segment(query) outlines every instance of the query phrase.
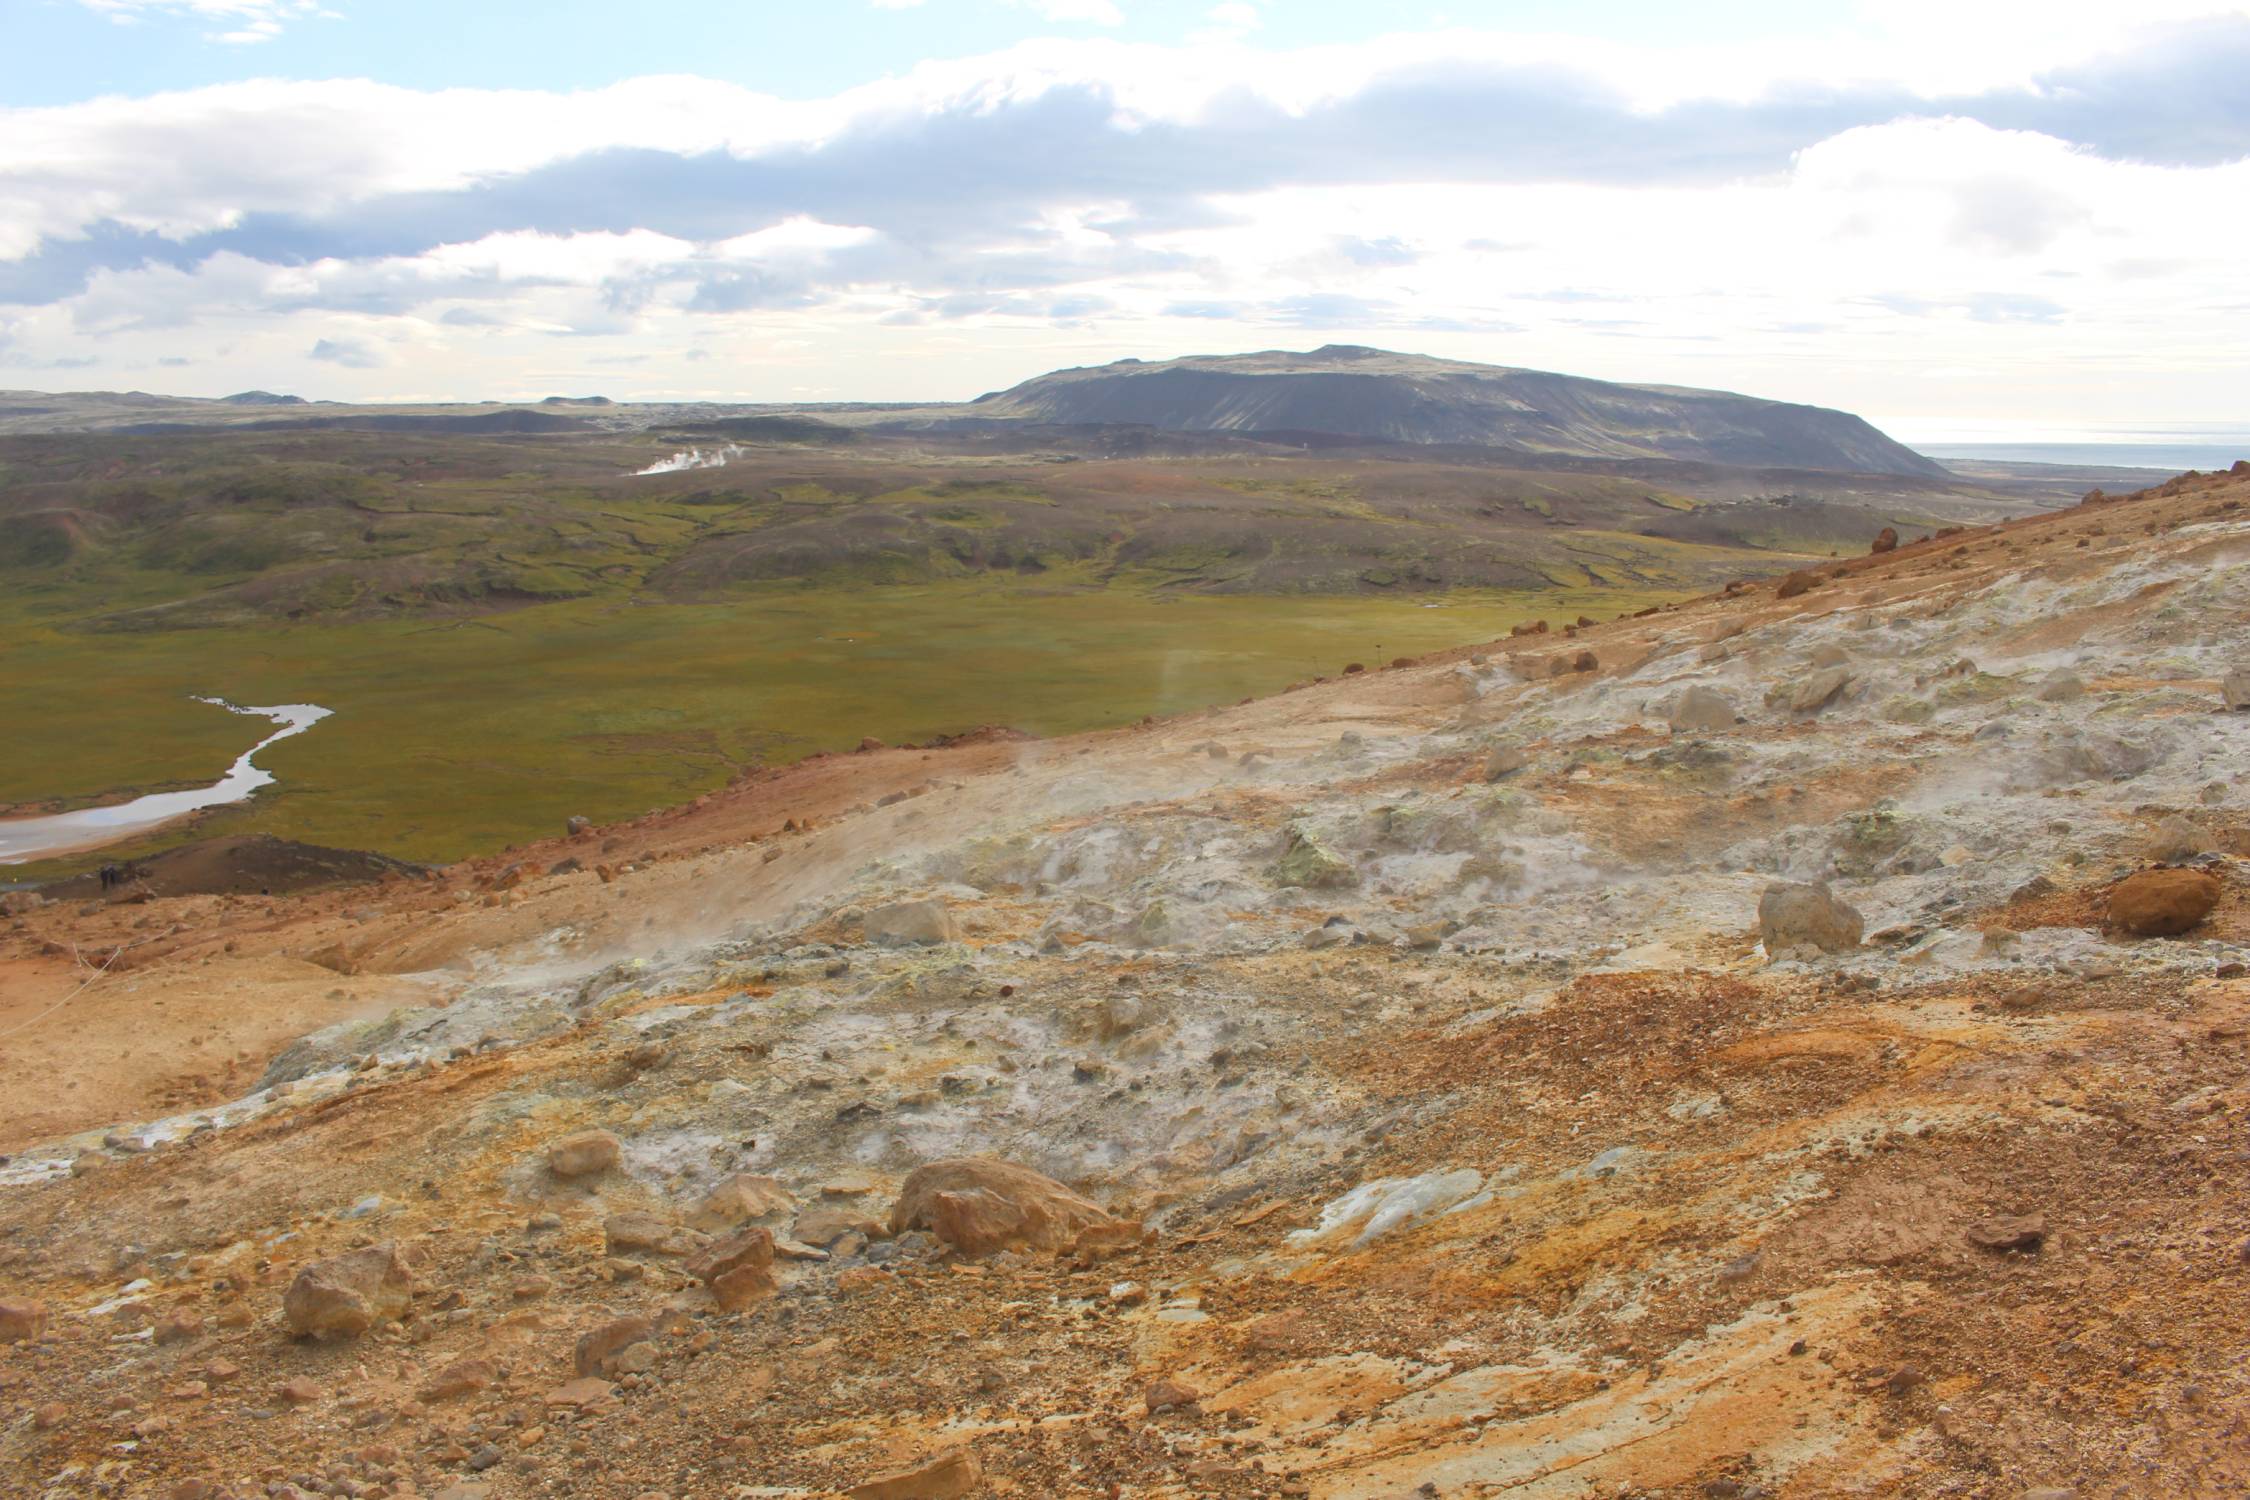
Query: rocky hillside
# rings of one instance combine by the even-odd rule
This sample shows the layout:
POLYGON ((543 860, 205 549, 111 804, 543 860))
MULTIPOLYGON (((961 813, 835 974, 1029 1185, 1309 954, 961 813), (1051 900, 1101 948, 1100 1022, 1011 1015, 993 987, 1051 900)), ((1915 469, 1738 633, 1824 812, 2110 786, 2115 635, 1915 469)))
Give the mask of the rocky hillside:
POLYGON ((0 1099, 0 1492, 53 1497, 1016 1496, 2022 1497, 2241 1494, 2250 1408, 2250 888, 2250 470, 1916 544, 1600 625, 1553 622, 1470 651, 1352 669, 1269 699, 1090 737, 828 755, 671 810, 420 878, 292 896, 13 897, 0 945, 0 1099))
POLYGON ((1661 458, 1738 465, 1939 477, 1947 471, 1848 413, 1707 390, 1618 384, 1551 373, 1436 359, 1353 346, 1329 346, 1313 351, 1181 358, 1152 364, 1136 360, 1056 372, 978 399, 977 411, 1055 423, 1136 423, 1172 430, 1337 435, 1414 444, 1487 445, 1579 458, 1661 458))

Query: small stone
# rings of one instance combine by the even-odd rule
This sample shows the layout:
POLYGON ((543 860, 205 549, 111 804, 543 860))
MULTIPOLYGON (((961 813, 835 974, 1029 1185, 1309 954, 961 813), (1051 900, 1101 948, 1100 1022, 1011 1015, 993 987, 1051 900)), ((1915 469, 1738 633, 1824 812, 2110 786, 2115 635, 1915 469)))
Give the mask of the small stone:
POLYGON ((642 1211, 629 1211, 609 1216, 604 1223, 605 1253, 611 1256, 645 1253, 675 1256, 689 1253, 695 1246, 682 1232, 679 1226, 657 1215, 642 1211))
POLYGON ((708 1284, 709 1290, 723 1312, 736 1312, 776 1292, 779 1286, 770 1265, 742 1265, 714 1277, 708 1284))
POLYGON ((1150 1414, 1197 1404, 1201 1398, 1200 1392, 1177 1380, 1167 1377, 1154 1382, 1144 1393, 1144 1403, 1150 1414))
POLYGON ((2110 893, 2107 910, 2111 924, 2135 936, 2174 936, 2188 931, 2203 921, 2217 905, 2223 888, 2217 878, 2200 870, 2167 869, 2144 870, 2121 881, 2110 893))
POLYGON ((153 1333, 154 1342, 161 1345, 187 1341, 201 1336, 205 1327, 204 1319, 193 1311, 185 1309, 177 1309, 160 1317, 154 1326, 153 1333))
POLYGON ((411 1306, 412 1282, 406 1267, 392 1243, 382 1243, 304 1266, 283 1297, 284 1316, 291 1330, 299 1336, 357 1337, 378 1323, 401 1318, 411 1306))
POLYGON ((286 1380, 277 1389, 277 1399, 285 1406, 295 1408, 310 1405, 322 1399, 324 1392, 318 1384, 308 1377, 298 1376, 286 1380))
POLYGON ((1767 694, 1767 703, 1797 714, 1809 714, 1819 712, 1836 700, 1854 679, 1849 667, 1833 666, 1810 672, 1795 682, 1781 684, 1767 694))
POLYGON ((848 1234, 857 1232, 870 1238, 882 1236, 883 1227, 861 1210, 820 1204, 807 1210, 797 1217, 790 1229, 791 1236, 799 1243, 825 1249, 848 1234))
POLYGON ((774 1177, 749 1174, 735 1174, 721 1182, 704 1197, 689 1217, 690 1226, 709 1232, 720 1232, 788 1211, 794 1202, 774 1177))
POLYGON ((580 1377, 609 1374, 612 1362, 620 1352, 652 1338, 655 1324, 649 1317, 634 1316, 615 1319, 580 1338, 574 1349, 574 1371, 580 1377))
POLYGON ((2250 710, 2250 668, 2237 668, 2225 674, 2221 681, 2221 697, 2227 709, 2231 711, 2250 710))
POLYGON ((2175 815, 2162 820, 2152 832, 2146 847, 2148 857, 2164 864, 2182 864, 2209 851, 2211 844, 2203 829, 2187 819, 2175 815))
POLYGON ((42 1337, 47 1327, 49 1315, 44 1303, 29 1299, 0 1299, 0 1345, 22 1342, 35 1342, 42 1337))
POLYGON ((1314 889, 1339 887, 1354 884, 1358 877, 1353 865, 1304 828, 1292 826, 1287 832, 1284 852, 1273 868, 1273 877, 1280 886, 1314 889))
POLYGON ((1908 1364, 1898 1368, 1884 1382, 1886 1390, 1894 1397, 1902 1397, 1909 1394, 1925 1382, 1926 1378, 1916 1365, 1908 1364))
POLYGON ((1965 1233, 1971 1244, 1997 1252, 2034 1252, 2042 1247, 2050 1231, 2043 1217, 2036 1215, 1991 1217, 1972 1224, 1965 1233))
POLYGON ((233 1361, 221 1358, 213 1360, 204 1366, 203 1371, 204 1378, 214 1386, 225 1385, 240 1377, 243 1368, 233 1361))
POLYGON ((465 1462, 465 1466, 473 1472, 484 1472, 499 1464, 504 1458, 502 1451, 494 1444, 486 1443, 472 1452, 465 1462))
POLYGON ((1712 688, 1698 685, 1686 688, 1674 702, 1667 716, 1668 727, 1676 733, 1717 732, 1734 728, 1737 717, 1735 707, 1727 696, 1712 688))
POLYGON ((32 1418, 35 1429, 42 1431, 49 1431, 61 1426, 68 1418, 70 1410, 60 1401, 51 1401, 34 1408, 32 1418))
POLYGON ((568 1179, 590 1176, 615 1169, 620 1164, 622 1147, 619 1138, 607 1130, 590 1130, 565 1137, 550 1144, 547 1151, 547 1165, 555 1175, 568 1179))
POLYGON ((1824 952, 1845 952, 1860 946, 1864 922, 1860 912, 1834 896, 1825 884, 1783 883, 1771 885, 1761 895, 1758 911, 1761 938, 1769 955, 1774 957, 1808 944, 1824 952))
POLYGON ((457 1361, 447 1366, 421 1388, 419 1396, 423 1402, 433 1404, 482 1391, 490 1387, 496 1379, 496 1369, 490 1361, 479 1358, 469 1358, 457 1361))
POLYGON ((983 1471, 973 1452, 965 1447, 941 1455, 917 1467, 871 1479, 845 1492, 849 1500, 957 1500, 972 1493, 982 1481, 983 1471))
POLYGON ((580 1377, 568 1382, 545 1396, 543 1404, 549 1407, 583 1410, 616 1399, 610 1382, 594 1377, 580 1377))
POLYGON ((1529 763, 1529 756, 1518 746, 1510 744, 1494 746, 1487 754, 1483 772, 1484 780, 1488 782, 1499 781, 1525 768, 1529 763))
POLYGON ((965 1157, 929 1162, 907 1176, 889 1220, 893 1235, 924 1228, 963 1255, 976 1258, 1002 1250, 1054 1251, 1069 1248, 1091 1229, 1111 1229, 1137 1236, 1138 1226, 1118 1219, 1062 1184, 1029 1168, 991 1158, 965 1157))
POLYGON ((863 921, 863 932, 869 942, 896 945, 936 945, 955 941, 958 936, 957 924, 944 902, 935 898, 893 903, 868 910, 863 921))
POLYGON ((775 1238, 771 1230, 760 1226, 741 1230, 707 1247, 689 1260, 685 1267, 689 1274, 708 1284, 729 1272, 745 1267, 769 1267, 774 1259, 775 1238))

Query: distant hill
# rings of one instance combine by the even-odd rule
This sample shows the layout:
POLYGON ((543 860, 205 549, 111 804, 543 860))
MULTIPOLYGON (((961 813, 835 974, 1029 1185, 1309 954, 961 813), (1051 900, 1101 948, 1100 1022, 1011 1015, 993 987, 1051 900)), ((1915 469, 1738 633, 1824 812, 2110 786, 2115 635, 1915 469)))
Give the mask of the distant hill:
POLYGON ((1063 424, 1134 423, 1170 430, 1344 436, 1411 444, 1472 444, 1583 458, 1666 458, 1734 465, 1939 477, 1947 471, 1849 413, 1716 391, 1613 383, 1553 373, 1438 359, 1334 344, 1308 353, 1280 351, 1147 362, 1136 360, 1053 372, 972 402, 980 414, 1063 424))
POLYGON ((279 394, 262 390, 251 390, 219 398, 222 403, 243 406, 290 406, 307 404, 304 398, 289 394, 279 394))

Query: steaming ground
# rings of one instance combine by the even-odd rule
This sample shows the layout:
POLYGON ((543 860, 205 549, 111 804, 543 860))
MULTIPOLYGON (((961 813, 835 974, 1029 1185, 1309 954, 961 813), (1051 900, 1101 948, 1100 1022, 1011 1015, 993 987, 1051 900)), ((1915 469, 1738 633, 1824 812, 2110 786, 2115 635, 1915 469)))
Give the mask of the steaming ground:
POLYGON ((2224 708, 2250 658, 2250 479, 2219 477, 1864 559, 1785 599, 1772 583, 1576 632, 1547 631, 1115 734, 825 757, 654 816, 418 879, 319 895, 42 907, 18 918, 0 964, 56 993, 129 947, 45 1021, 0 1010, 18 1119, 0 1185, 0 1295, 39 1303, 45 1331, 0 1353, 0 1473, 28 1495, 619 1495, 1984 1496, 2237 1493, 2250 1478, 2245 1167, 2250 719, 2224 708), (1139 1232, 986 1256, 891 1222, 891 1203, 917 1166, 956 1156, 1002 1157, 1065 1181, 1139 1232), (282 1296, 303 1266, 366 1245, 393 1245, 412 1274, 406 1314, 344 1339, 292 1338, 282 1296), (747 1181, 781 1248, 772 1292, 731 1308, 687 1268, 747 1181), (2135 938, 2105 921, 2111 889, 2152 863, 2211 872, 2218 905, 2184 933, 2135 938), (1862 943, 1760 942, 1760 901, 1776 882, 1821 880, 1859 913, 1862 943), (549 1148, 594 1128, 616 1137, 615 1166, 562 1178, 549 1148), (631 1359, 582 1369, 580 1338, 650 1317, 631 1359), (198 1043, 233 1070, 132 1072, 130 1030, 176 1062, 198 1043), (121 1067, 147 1109, 103 1116, 121 1067))

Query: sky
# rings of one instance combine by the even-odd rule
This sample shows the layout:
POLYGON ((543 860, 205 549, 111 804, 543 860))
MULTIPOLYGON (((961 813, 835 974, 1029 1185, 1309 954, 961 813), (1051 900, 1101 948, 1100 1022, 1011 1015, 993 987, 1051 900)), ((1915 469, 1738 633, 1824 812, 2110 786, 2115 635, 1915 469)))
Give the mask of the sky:
POLYGON ((437 4, 430 0, 0 0, 0 387, 220 394, 252 388, 361 401, 513 399, 559 394, 756 401, 961 400, 1063 365, 1347 342, 1630 381, 1709 386, 1856 410, 1911 441, 2047 440, 2250 429, 2250 6, 2191 0, 1903 0, 1381 4, 1332 0, 736 0, 437 4))

